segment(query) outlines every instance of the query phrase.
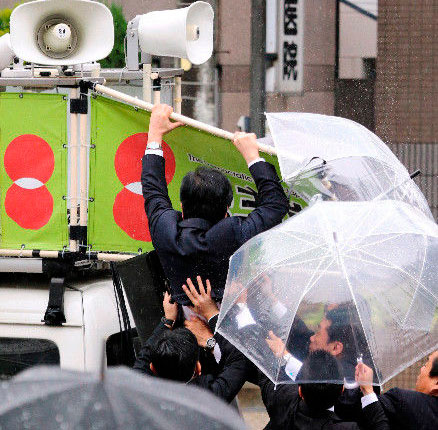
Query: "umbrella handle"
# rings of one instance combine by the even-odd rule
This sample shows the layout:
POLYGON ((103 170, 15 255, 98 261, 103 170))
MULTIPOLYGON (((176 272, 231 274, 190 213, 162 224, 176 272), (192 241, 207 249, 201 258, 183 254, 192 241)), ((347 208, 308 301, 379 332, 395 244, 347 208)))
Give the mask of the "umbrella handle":
MULTIPOLYGON (((95 92, 107 95, 121 101, 143 109, 150 112, 154 106, 153 104, 128 95, 97 83, 87 82, 89 88, 95 92)), ((233 141, 235 134, 230 132, 208 124, 195 120, 191 118, 174 112, 170 115, 170 119, 183 123, 199 130, 204 131, 218 137, 228 140, 233 141)), ((275 148, 264 144, 258 143, 259 150, 270 155, 277 155, 277 152, 275 148)))

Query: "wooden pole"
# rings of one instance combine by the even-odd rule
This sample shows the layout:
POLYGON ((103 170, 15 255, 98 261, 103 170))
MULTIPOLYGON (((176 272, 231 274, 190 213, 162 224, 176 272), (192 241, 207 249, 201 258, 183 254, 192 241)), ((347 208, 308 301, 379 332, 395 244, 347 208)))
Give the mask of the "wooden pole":
POLYGON ((182 78, 180 77, 175 77, 175 85, 174 90, 175 88, 174 99, 174 107, 175 113, 180 114, 181 114, 182 110, 182 78))
MULTIPOLYGON (((174 112, 170 117, 172 120, 181 122, 199 130, 205 131, 216 136, 232 141, 234 134, 232 133, 199 121, 193 119, 174 112)), ((148 111, 152 111, 154 105, 110 88, 108 88, 100 84, 94 84, 93 88, 95 92, 103 94, 132 105, 144 109, 148 111)), ((273 155, 277 155, 277 152, 275 148, 268 145, 258 144, 259 150, 265 153, 273 155)))

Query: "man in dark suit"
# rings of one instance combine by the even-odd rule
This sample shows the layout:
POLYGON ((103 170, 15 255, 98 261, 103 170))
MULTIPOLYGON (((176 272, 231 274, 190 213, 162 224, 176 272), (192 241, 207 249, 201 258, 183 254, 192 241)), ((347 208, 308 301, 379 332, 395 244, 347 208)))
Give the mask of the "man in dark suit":
MULTIPOLYGON (((438 427, 438 350, 430 355, 426 364, 422 367, 417 379, 416 390, 410 390, 394 388, 383 394, 378 397, 373 391, 370 385, 367 390, 361 390, 364 396, 360 399, 356 396, 356 402, 360 401, 363 406, 379 401, 390 423, 391 429, 404 430, 436 430, 438 427)), ((372 370, 363 364, 357 365, 357 378, 363 381, 372 381, 373 375, 372 370)), ((347 400, 351 407, 355 407, 351 398, 345 397, 344 402, 337 410, 342 408, 342 414, 345 410, 347 400)), ((360 393, 355 390, 346 390, 351 391, 350 396, 355 395, 360 397, 360 393)))
MULTIPOLYGON (((283 384, 276 387, 265 375, 259 372, 259 385, 261 389, 263 401, 268 411, 270 418, 270 422, 266 428, 272 430, 311 430, 319 429, 356 430, 360 428, 356 422, 343 420, 334 413, 333 406, 344 390, 342 384, 335 384, 318 382, 301 384, 283 384)), ((337 360, 328 351, 318 350, 311 352, 304 362, 301 371, 302 378, 309 381, 342 380, 342 371, 337 360)), ((379 402, 374 402, 364 407, 363 412, 366 418, 366 429, 389 430, 388 421, 379 402)))
POLYGON ((143 162, 141 179, 146 212, 153 243, 170 284, 172 299, 184 305, 191 304, 181 287, 188 278, 198 276, 210 280, 215 289, 213 294, 217 300, 221 300, 226 280, 230 256, 246 241, 252 237, 279 224, 288 211, 289 203, 278 178, 274 167, 260 158, 255 134, 236 133, 234 144, 246 161, 258 190, 257 207, 248 217, 227 217, 227 211, 233 199, 231 186, 227 178, 219 171, 202 167, 188 173, 182 181, 180 193, 182 213, 173 209, 168 193, 165 177, 165 164, 161 148, 162 136, 180 125, 169 121, 172 108, 166 105, 159 105, 153 108, 149 126, 148 143, 143 162))
MULTIPOLYGON (((231 402, 235 397, 245 382, 246 366, 246 358, 219 334, 213 335, 217 321, 218 313, 212 300, 210 306, 213 310, 207 324, 198 319, 187 322, 187 328, 173 328, 178 312, 177 303, 170 303, 170 295, 166 293, 163 303, 165 315, 138 355, 134 368, 145 374, 192 384, 210 391, 227 402, 231 402), (211 357, 213 361, 217 360, 217 365, 215 371, 206 370, 202 364, 200 354, 202 350, 211 357), (220 349, 215 348, 216 342, 220 349), (218 351, 220 356, 215 355, 218 351)), ((208 306, 203 308, 208 312, 208 306)))
POLYGON ((354 304, 349 302, 341 305, 334 305, 327 310, 315 333, 311 332, 299 318, 295 318, 286 347, 280 338, 275 335, 274 331, 270 331, 266 341, 272 351, 277 358, 283 358, 286 363, 283 378, 288 377, 295 380, 300 371, 301 363, 308 353, 318 350, 325 350, 337 359, 342 368, 344 377, 347 382, 354 383, 357 360, 361 354, 366 362, 370 362, 366 341, 363 334, 363 330, 359 329, 358 318, 354 315, 354 304), (308 342, 305 342, 305 336, 309 336, 308 342))

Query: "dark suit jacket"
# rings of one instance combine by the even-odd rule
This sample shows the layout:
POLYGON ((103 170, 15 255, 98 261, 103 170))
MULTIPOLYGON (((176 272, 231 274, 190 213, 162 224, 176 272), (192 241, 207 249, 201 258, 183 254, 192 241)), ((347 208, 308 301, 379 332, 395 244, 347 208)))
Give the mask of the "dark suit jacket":
MULTIPOLYGON (((430 396, 416 391, 395 388, 379 396, 379 401, 389 421, 390 428, 396 430, 434 430, 438 428, 438 397, 430 396)), ((359 390, 345 390, 343 396, 341 396, 340 401, 335 407, 336 412, 344 418, 351 417, 353 414, 357 416, 360 409, 360 399, 362 396, 359 390)))
MULTIPOLYGON (((412 429, 419 430, 434 430, 438 428, 438 397, 430 396, 416 391, 395 388, 379 396, 379 400, 389 420, 391 429, 404 430, 412 429)), ((339 405, 336 405, 336 411, 344 417, 349 416, 359 409, 361 394, 359 390, 345 390, 344 394, 339 405)))
MULTIPOLYGON (((193 379, 189 383, 200 387, 210 391, 227 402, 231 402, 240 390, 246 380, 247 360, 241 353, 219 334, 213 335, 217 341, 221 351, 221 359, 218 365, 218 372, 215 374, 203 374, 204 366, 201 366, 201 375, 193 379)), ((134 369, 138 370, 147 375, 154 376, 149 367, 151 361, 150 356, 151 347, 162 332, 169 329, 161 323, 156 328, 153 334, 141 350, 134 365, 134 369)), ((210 320, 209 325, 212 332, 214 333, 217 321, 217 316, 210 320)))
POLYGON ((422 430, 434 430, 438 429, 438 398, 415 391, 396 388, 394 388, 379 397, 380 402, 390 422, 391 428, 401 430, 407 429, 422 430))
POLYGON ((267 409, 270 418, 270 422, 266 428, 270 430, 308 430, 323 429, 327 430, 331 429, 335 430, 358 430, 362 428, 372 430, 389 430, 389 426, 388 421, 379 402, 368 405, 363 411, 366 419, 366 427, 360 427, 356 422, 350 421, 344 421, 333 412, 327 410, 319 414, 316 414, 310 410, 299 396, 298 391, 298 385, 294 384, 285 384, 279 385, 275 388, 273 383, 263 374, 259 371, 259 385, 261 389, 263 401, 267 409))
POLYGON ((200 276, 209 279, 218 299, 222 298, 227 275, 230 256, 245 242, 252 237, 280 223, 288 210, 289 204, 273 166, 265 162, 259 162, 250 167, 250 171, 255 181, 258 191, 257 208, 247 217, 228 217, 213 225, 208 220, 197 218, 182 219, 181 212, 173 210, 168 194, 165 178, 165 165, 164 158, 157 155, 149 154, 144 156, 141 179, 146 212, 153 244, 157 252, 165 273, 169 280, 173 300, 183 304, 191 304, 181 288, 188 277, 200 276))

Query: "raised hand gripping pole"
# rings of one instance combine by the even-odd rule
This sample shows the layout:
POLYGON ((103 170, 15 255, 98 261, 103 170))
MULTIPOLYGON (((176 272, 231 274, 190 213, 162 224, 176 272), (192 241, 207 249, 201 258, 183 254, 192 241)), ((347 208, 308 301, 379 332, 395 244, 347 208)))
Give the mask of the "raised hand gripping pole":
MULTIPOLYGON (((95 92, 103 94, 124 102, 138 107, 151 112, 154 106, 153 104, 128 95, 100 84, 95 84, 90 82, 91 89, 95 92)), ((171 113, 170 119, 183 123, 192 127, 209 133, 216 136, 232 141, 234 136, 234 133, 229 132, 182 115, 177 113, 171 113)), ((259 150, 270 155, 277 155, 277 150, 273 147, 258 143, 259 150)))

